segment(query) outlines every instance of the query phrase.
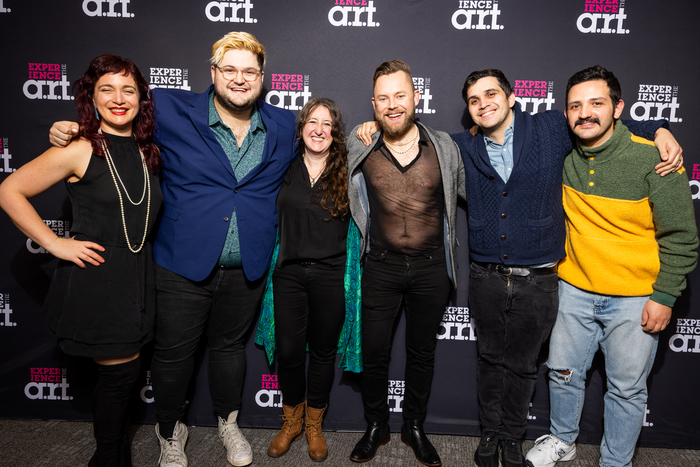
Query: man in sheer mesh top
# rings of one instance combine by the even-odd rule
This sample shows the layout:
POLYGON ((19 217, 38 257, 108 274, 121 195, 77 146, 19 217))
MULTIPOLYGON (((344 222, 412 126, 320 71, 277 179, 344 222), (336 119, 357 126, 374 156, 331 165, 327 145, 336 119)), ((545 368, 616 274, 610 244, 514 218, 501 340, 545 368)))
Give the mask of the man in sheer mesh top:
POLYGON ((406 313, 406 359, 402 441, 410 446, 421 463, 431 466, 441 466, 440 457, 422 430, 432 383, 437 331, 452 287, 456 285, 455 251, 457 244, 455 233, 457 195, 464 197, 464 170, 459 151, 450 136, 414 122, 415 107, 419 100, 419 91, 414 88, 409 66, 400 60, 384 62, 375 72, 372 104, 380 131, 373 133, 371 146, 365 146, 352 131, 348 147, 349 193, 351 213, 361 232, 365 265, 362 280, 363 308, 362 326, 364 370, 361 387, 365 416, 369 423, 366 433, 357 444, 350 457, 353 462, 364 462, 371 459, 380 445, 387 443, 390 437, 387 391, 392 331, 402 306, 406 313))

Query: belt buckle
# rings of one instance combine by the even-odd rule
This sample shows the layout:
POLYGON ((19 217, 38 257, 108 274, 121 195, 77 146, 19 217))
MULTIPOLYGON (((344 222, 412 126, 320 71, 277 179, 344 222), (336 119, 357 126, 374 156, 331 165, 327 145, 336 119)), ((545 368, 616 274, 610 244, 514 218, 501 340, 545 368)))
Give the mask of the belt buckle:
POLYGON ((497 268, 497 273, 498 273, 505 276, 510 276, 512 273, 512 267, 500 265, 498 265, 497 268), (507 272, 504 271, 508 270, 507 271, 507 272))

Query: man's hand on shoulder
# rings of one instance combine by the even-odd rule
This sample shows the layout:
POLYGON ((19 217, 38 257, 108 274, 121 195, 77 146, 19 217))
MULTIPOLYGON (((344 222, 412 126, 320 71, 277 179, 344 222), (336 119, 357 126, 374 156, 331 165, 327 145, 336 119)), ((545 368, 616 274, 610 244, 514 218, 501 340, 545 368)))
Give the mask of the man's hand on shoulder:
POLYGON ((664 330, 670 322, 672 312, 672 308, 658 303, 652 300, 648 300, 643 308, 641 325, 643 326, 643 331, 651 333, 656 333, 664 330))
POLYGON ((664 128, 660 128, 656 131, 654 143, 658 150, 663 161, 655 166, 656 173, 663 176, 676 171, 682 167, 683 160, 682 153, 682 149, 671 132, 664 128))
POLYGON ((79 130, 79 126, 77 123, 69 121, 60 121, 54 123, 50 130, 49 139, 51 144, 56 147, 66 147, 74 137, 78 136, 79 130))
POLYGON ((369 146, 372 141, 372 135, 379 130, 379 124, 375 121, 369 121, 360 125, 355 135, 362 141, 365 146, 369 146))

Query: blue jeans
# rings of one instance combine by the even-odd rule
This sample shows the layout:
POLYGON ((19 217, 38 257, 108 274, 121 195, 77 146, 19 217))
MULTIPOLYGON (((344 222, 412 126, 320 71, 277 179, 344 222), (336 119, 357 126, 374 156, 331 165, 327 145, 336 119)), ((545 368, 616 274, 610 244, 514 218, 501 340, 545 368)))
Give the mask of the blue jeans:
POLYGON ((642 427, 647 394, 646 381, 654 361, 658 342, 658 335, 644 332, 641 325, 642 311, 649 296, 628 297, 600 295, 582 290, 560 280, 559 287, 559 312, 551 337, 548 363, 550 382, 550 429, 552 434, 568 444, 574 443, 579 433, 579 425, 584 402, 586 374, 599 347, 604 352, 607 381, 607 390, 604 397, 604 432, 601 444, 600 467, 630 466, 636 443, 642 427), (567 376, 556 370, 569 371, 567 376))

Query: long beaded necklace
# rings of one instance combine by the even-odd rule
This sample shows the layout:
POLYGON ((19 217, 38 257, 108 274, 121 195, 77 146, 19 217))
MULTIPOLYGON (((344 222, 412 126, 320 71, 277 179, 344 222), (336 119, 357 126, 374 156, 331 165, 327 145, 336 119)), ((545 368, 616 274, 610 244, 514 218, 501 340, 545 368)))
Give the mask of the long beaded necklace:
MULTIPOLYGON (((150 186, 150 179, 144 156, 139 147, 139 151, 143 168, 144 178, 144 194, 138 203, 134 203, 131 198, 119 175, 113 160, 105 142, 101 141, 102 147, 105 154, 109 169, 117 191, 120 203, 121 215, 127 245, 130 251, 135 254, 140 252, 144 246, 147 235, 148 223, 150 212, 151 191, 150 186), (118 178, 130 203, 135 206, 140 205, 143 201, 146 191, 148 192, 146 217, 143 237, 140 245, 136 249, 131 246, 127 229, 125 218, 123 198, 116 178, 118 178)), ((102 133, 100 129, 99 133, 102 133)))
MULTIPOLYGON (((408 148, 402 151, 397 150, 393 145, 389 143, 385 140, 384 142, 387 147, 397 154, 404 154, 410 151, 413 147, 418 138, 419 134, 418 128, 414 126, 416 130, 415 135, 408 148)), ((410 143, 404 143, 402 144, 396 144, 396 146, 402 146, 410 143)))

